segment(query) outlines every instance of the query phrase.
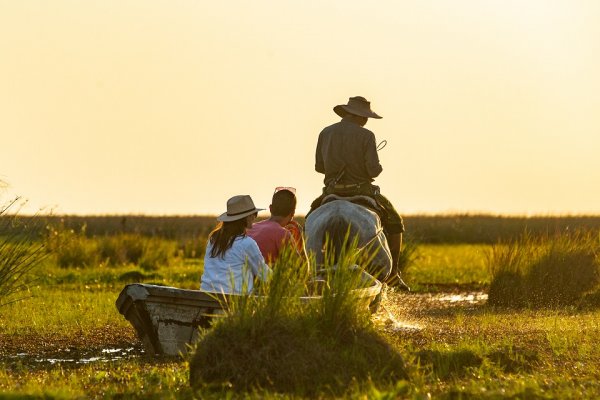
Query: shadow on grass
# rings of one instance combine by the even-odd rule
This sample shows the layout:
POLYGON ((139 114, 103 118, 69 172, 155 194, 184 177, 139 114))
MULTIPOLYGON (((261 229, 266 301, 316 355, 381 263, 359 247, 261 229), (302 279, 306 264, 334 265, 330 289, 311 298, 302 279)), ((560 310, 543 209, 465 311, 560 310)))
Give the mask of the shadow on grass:
POLYGON ((500 348, 482 353, 468 349, 448 350, 450 351, 438 350, 423 350, 419 351, 414 354, 414 359, 421 367, 431 371, 435 377, 444 380, 450 378, 459 378, 464 376, 469 373, 472 369, 481 367, 486 361, 496 366, 504 373, 508 373, 531 372, 539 360, 538 354, 536 350, 515 346, 505 346, 500 348))

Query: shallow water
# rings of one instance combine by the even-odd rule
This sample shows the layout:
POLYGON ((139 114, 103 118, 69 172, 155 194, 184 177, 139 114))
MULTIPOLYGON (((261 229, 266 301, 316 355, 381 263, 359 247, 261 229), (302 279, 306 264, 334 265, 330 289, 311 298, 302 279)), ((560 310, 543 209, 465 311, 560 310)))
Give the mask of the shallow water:
POLYGON ((373 322, 384 330, 394 332, 415 333, 421 331, 426 328, 428 324, 426 316, 427 312, 439 312, 445 310, 455 309, 456 307, 463 308, 466 310, 484 304, 488 298, 488 294, 481 292, 443 293, 434 294, 428 293, 411 293, 385 292, 378 313, 373 316, 373 322))
POLYGON ((441 295, 433 298, 434 301, 439 301, 443 302, 456 303, 463 302, 473 304, 478 304, 487 301, 488 297, 487 293, 480 292, 475 293, 451 294, 445 295, 441 295))
POLYGON ((384 330, 395 332, 417 332, 423 329, 423 328, 420 324, 402 321, 396 316, 392 312, 389 308, 382 304, 380 307, 380 311, 373 318, 374 323, 382 326, 384 330))
MULTIPOLYGON (((140 356, 144 353, 143 350, 133 347, 127 348, 110 348, 102 349, 99 353, 81 354, 74 354, 70 357, 66 356, 66 357, 55 356, 49 357, 41 357, 38 355, 33 355, 26 353, 20 353, 7 357, 13 361, 19 361, 27 363, 48 364, 52 365, 59 364, 71 364, 80 365, 98 362, 109 362, 118 360, 135 358, 140 356)), ((63 353, 69 353, 68 350, 63 353)))

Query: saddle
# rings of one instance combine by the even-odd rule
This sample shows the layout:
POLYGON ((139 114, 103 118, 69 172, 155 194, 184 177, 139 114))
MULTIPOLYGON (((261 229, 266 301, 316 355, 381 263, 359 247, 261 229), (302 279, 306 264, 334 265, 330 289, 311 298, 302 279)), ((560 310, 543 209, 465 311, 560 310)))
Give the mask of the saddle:
POLYGON ((359 195, 345 196, 334 194, 329 194, 324 197, 320 205, 322 205, 332 201, 341 200, 349 201, 349 202, 363 206, 370 209, 374 211, 378 214, 385 211, 377 202, 375 199, 366 195, 359 195))

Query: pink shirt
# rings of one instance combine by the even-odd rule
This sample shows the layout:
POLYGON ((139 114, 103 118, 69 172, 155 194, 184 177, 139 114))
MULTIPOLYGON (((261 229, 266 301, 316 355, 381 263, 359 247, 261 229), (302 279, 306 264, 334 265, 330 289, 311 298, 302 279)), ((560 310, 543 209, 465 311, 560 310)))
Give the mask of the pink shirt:
POLYGON ((253 224, 252 228, 247 231, 247 236, 248 236, 255 240, 265 260, 270 263, 277 259, 281 249, 288 241, 292 241, 292 237, 290 232, 279 224, 279 223, 268 220, 264 220, 253 224))

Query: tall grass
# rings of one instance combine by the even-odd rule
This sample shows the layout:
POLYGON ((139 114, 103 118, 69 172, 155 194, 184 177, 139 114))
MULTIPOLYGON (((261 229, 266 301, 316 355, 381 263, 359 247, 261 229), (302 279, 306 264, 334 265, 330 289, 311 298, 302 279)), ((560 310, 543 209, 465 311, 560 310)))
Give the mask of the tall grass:
POLYGON ((600 283, 600 236, 598 232, 578 230, 574 232, 566 232, 550 236, 534 237, 527 233, 523 234, 520 238, 507 244, 493 246, 488 259, 488 263, 492 277, 489 294, 489 303, 493 305, 521 307, 525 306, 542 307, 551 307, 577 304, 589 292, 597 288, 600 283))
POLYGON ((218 321, 211 329, 203 332, 190 362, 190 382, 193 387, 232 385, 235 390, 252 390, 261 388, 298 395, 312 396, 324 391, 342 394, 352 384, 363 382, 391 383, 407 377, 402 358, 375 330, 370 323, 368 307, 358 299, 354 288, 360 287, 360 273, 354 268, 356 252, 351 249, 338 259, 337 268, 328 270, 322 274, 321 296, 318 300, 306 301, 305 295, 316 290, 309 282, 317 276, 300 260, 287 251, 274 266, 274 274, 268 283, 260 287, 256 296, 242 296, 231 302, 229 315, 218 321))
POLYGON ((62 226, 49 228, 46 240, 46 244, 56 258, 57 263, 61 268, 78 267, 91 267, 100 265, 117 266, 131 264, 138 265, 145 270, 156 270, 162 265, 169 265, 177 255, 178 251, 177 243, 173 240, 156 237, 148 237, 137 234, 124 233, 108 236, 88 237, 86 233, 86 226, 84 225, 79 232, 62 226))
POLYGON ((37 239, 38 226, 40 222, 39 218, 31 218, 28 225, 21 225, 16 218, 16 213, 10 215, 9 211, 20 200, 17 198, 0 207, 0 254, 0 306, 4 306, 12 302, 20 300, 24 296, 19 296, 19 292, 29 284, 31 279, 30 273, 46 255, 44 247, 37 239))

